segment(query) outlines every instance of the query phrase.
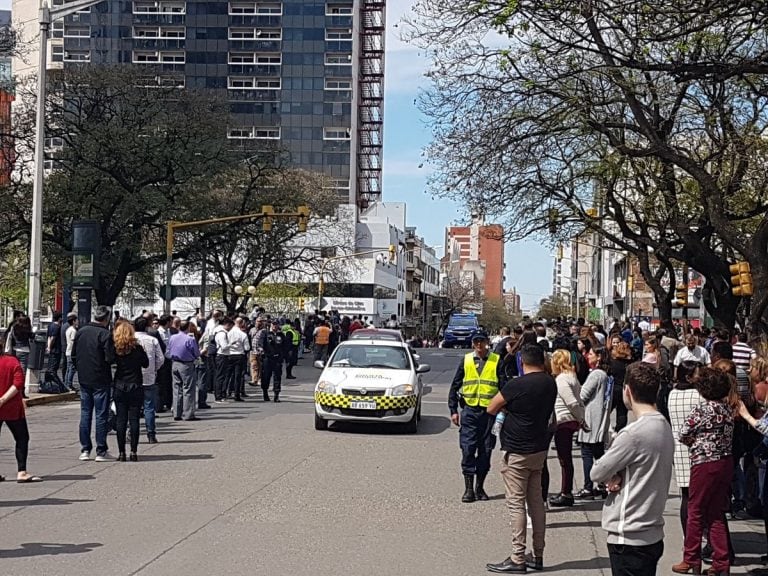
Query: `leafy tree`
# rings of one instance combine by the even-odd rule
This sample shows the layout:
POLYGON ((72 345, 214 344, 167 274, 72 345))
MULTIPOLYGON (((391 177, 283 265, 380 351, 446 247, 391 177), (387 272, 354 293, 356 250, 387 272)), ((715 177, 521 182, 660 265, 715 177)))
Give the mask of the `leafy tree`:
POLYGON ((571 314, 571 310, 570 306, 562 296, 558 295, 553 295, 540 301, 537 316, 546 319, 551 319, 559 317, 565 317, 571 314))
POLYGON ((431 185, 435 195, 462 199, 505 217, 505 227, 511 237, 550 234, 564 239, 588 228, 638 257, 644 277, 654 291, 660 308, 668 307, 671 293, 661 287, 660 278, 672 272, 674 260, 684 262, 706 275, 705 305, 719 323, 732 326, 739 301, 729 293, 727 263, 740 255, 752 264, 756 288, 751 317, 752 328, 764 328, 768 299, 768 175, 764 169, 768 146, 762 136, 768 128, 768 63, 767 7, 737 0, 652 3, 636 0, 619 3, 604 1, 479 0, 466 3, 421 0, 416 4, 407 35, 432 55, 434 89, 421 100, 422 109, 432 120, 435 140, 426 153, 438 167, 431 185))
POLYGON ((479 323, 490 335, 498 332, 500 328, 506 326, 511 327, 515 325, 519 320, 509 313, 503 301, 496 299, 487 299, 483 302, 482 313, 479 317, 479 323))

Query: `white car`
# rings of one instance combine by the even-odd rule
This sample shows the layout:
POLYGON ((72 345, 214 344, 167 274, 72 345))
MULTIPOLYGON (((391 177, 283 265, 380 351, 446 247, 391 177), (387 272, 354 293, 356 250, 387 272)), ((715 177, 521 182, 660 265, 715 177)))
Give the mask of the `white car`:
POLYGON ((420 364, 408 345, 394 340, 360 340, 346 340, 336 348, 326 364, 317 360, 314 366, 324 369, 315 388, 315 429, 326 430, 330 421, 384 422, 402 424, 408 432, 416 433, 421 416, 421 402, 423 389, 420 375, 430 370, 429 364, 420 364))

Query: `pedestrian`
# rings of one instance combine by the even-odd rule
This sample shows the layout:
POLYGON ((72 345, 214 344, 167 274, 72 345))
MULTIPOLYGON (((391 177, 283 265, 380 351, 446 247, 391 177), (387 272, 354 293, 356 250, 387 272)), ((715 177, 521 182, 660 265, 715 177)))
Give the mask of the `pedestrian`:
MULTIPOLYGON (((5 337, 0 335, 0 429, 5 423, 14 439, 15 445, 15 455, 17 463, 17 483, 29 483, 40 482, 42 478, 27 473, 27 463, 29 443, 30 438, 22 395, 25 384, 24 374, 19 360, 5 351, 5 337)), ((0 481, 4 481, 6 477, 0 476, 0 481)))
POLYGON ((733 360, 737 367, 745 371, 749 370, 751 361, 757 356, 756 352, 747 342, 748 336, 746 332, 740 331, 737 335, 737 342, 732 345, 733 351, 733 360))
POLYGON ((147 333, 147 318, 140 316, 134 320, 135 337, 144 350, 148 358, 148 366, 142 370, 143 394, 143 409, 145 425, 147 431, 148 443, 153 444, 157 443, 156 426, 156 412, 158 396, 157 383, 157 374, 166 360, 158 339, 147 333))
POLYGON ((451 422, 459 427, 459 441, 462 454, 461 467, 465 485, 462 502, 469 503, 479 500, 484 501, 489 499, 484 489, 484 483, 491 466, 491 456, 495 441, 492 431, 495 417, 486 411, 505 379, 503 365, 498 355, 490 351, 487 333, 478 331, 472 337, 473 351, 465 355, 458 366, 449 391, 448 402, 451 422))
POLYGON ((691 464, 689 447, 679 441, 679 433, 685 421, 693 408, 701 403, 703 399, 695 387, 695 381, 698 375, 698 371, 701 366, 697 361, 684 361, 677 369, 678 376, 673 389, 670 393, 668 403, 671 427, 675 441, 674 462, 674 469, 676 484, 681 494, 680 509, 680 517, 684 536, 687 528, 690 473, 691 464))
POLYGON ((127 427, 130 426, 130 461, 136 462, 139 439, 139 415, 144 402, 143 369, 149 368, 149 361, 147 353, 137 339, 133 327, 128 321, 116 324, 113 336, 115 351, 114 397, 116 410, 116 431, 119 454, 116 461, 125 462, 126 458, 125 448, 127 427))
POLYGON ((221 310, 213 310, 210 317, 205 325, 205 329, 200 341, 201 358, 205 366, 203 386, 206 396, 205 395, 206 404, 200 404, 200 395, 198 398, 198 409, 207 409, 211 407, 207 404, 207 394, 212 391, 216 397, 215 389, 217 378, 217 349, 215 339, 215 332, 221 321, 222 315, 221 310))
POLYGON ((250 362, 251 386, 260 386, 261 372, 263 356, 263 349, 260 348, 260 343, 266 331, 265 326, 265 322, 261 319, 257 319, 254 326, 249 331, 251 348, 250 351, 250 362))
POLYGON ((296 331, 290 323, 287 320, 282 326, 282 331, 286 336, 288 340, 288 354, 286 360, 286 379, 293 379, 297 378, 292 374, 293 368, 298 364, 298 351, 300 340, 300 333, 296 331))
POLYGON ((580 397, 585 407, 585 424, 577 435, 581 446, 582 462, 584 474, 584 487, 574 497, 584 500, 592 500, 596 495, 605 498, 607 494, 604 487, 599 484, 596 488, 590 477, 590 472, 594 462, 603 456, 610 431, 610 416, 613 392, 613 380, 608 374, 608 351, 602 347, 594 347, 588 353, 588 363, 593 367, 582 387, 580 397))
POLYGON ((72 353, 72 358, 79 377, 81 406, 79 433, 81 448, 80 461, 89 460, 93 445, 91 439, 91 430, 95 414, 96 462, 107 462, 115 460, 108 451, 107 440, 110 397, 112 382, 112 374, 111 365, 114 361, 115 355, 113 338, 108 329, 108 325, 111 313, 108 307, 99 305, 95 308, 93 322, 79 328, 75 336, 72 353))
POLYGON ((158 412, 164 412, 171 409, 173 402, 172 367, 169 354, 167 350, 171 332, 170 327, 171 317, 167 315, 162 315, 157 320, 157 326, 153 322, 153 327, 161 341, 161 345, 163 349, 166 359, 159 372, 157 382, 158 387, 159 407, 158 412))
POLYGON ((684 361, 694 361, 699 363, 703 366, 707 366, 711 364, 711 361, 709 353, 704 347, 698 345, 697 337, 693 334, 689 334, 685 339, 685 346, 678 351, 673 362, 675 369, 684 361))
POLYGON ((510 556, 500 563, 487 565, 488 571, 500 573, 525 573, 529 567, 535 570, 542 570, 546 528, 545 515, 545 504, 541 496, 541 478, 549 447, 555 427, 555 406, 558 390, 555 380, 545 370, 545 351, 537 344, 528 344, 520 351, 523 373, 517 378, 507 381, 490 402, 486 412, 493 417, 502 410, 506 411, 500 434, 502 453, 501 474, 505 485, 506 503, 510 513, 510 524, 512 528, 512 550, 510 556), (533 538, 533 557, 526 563, 526 509, 530 514, 533 538))
POLYGON ((228 384, 230 376, 229 349, 229 332, 233 329, 234 323, 232 319, 228 317, 223 317, 220 323, 214 328, 213 333, 214 343, 216 351, 215 356, 215 374, 216 376, 214 389, 215 403, 225 403, 227 398, 228 384))
POLYGON ((319 360, 324 362, 327 360, 331 335, 332 331, 327 322, 323 321, 315 329, 313 333, 314 342, 313 346, 315 362, 319 360))
POLYGON ((725 521, 725 514, 733 472, 732 444, 734 423, 734 413, 727 401, 731 390, 731 381, 729 375, 716 369, 707 367, 700 370, 695 386, 705 401, 692 409, 679 432, 680 441, 690 447, 691 470, 689 488, 688 516, 685 539, 683 561, 671 567, 673 572, 684 574, 699 574, 702 568, 701 544, 705 529, 709 528, 709 543, 712 549, 712 573, 719 576, 729 574, 730 564, 728 537, 725 521))
POLYGON ((183 420, 188 421, 193 421, 198 419, 195 415, 197 403, 197 396, 195 362, 200 355, 199 348, 194 333, 195 327, 194 323, 183 321, 179 325, 178 332, 172 335, 169 340, 167 354, 170 358, 172 363, 173 395, 172 411, 175 421, 183 420))
POLYGON ((24 375, 26 373, 30 351, 30 342, 33 336, 30 318, 25 315, 20 315, 9 330, 4 349, 6 353, 16 357, 20 362, 24 375))
POLYGON ((602 510, 602 526, 608 534, 608 550, 613 576, 655 576, 657 565, 663 553, 664 525, 664 513, 671 477, 674 448, 674 441, 671 430, 665 418, 655 407, 659 384, 657 371, 646 363, 636 363, 628 367, 623 391, 624 401, 637 419, 617 434, 611 446, 591 469, 591 480, 596 483, 605 483, 609 493, 602 510))
POLYGON ((229 377, 228 390, 234 397, 234 401, 239 402, 243 402, 244 385, 246 358, 250 347, 247 334, 242 328, 244 325, 243 318, 236 318, 232 329, 228 332, 229 352, 228 358, 229 368, 229 377))
POLYGON ((71 391, 77 391, 74 385, 74 379, 76 372, 74 363, 72 357, 72 351, 73 349, 75 336, 79 325, 79 321, 77 315, 74 313, 70 313, 67 318, 68 326, 65 332, 65 339, 66 343, 65 354, 66 360, 65 387, 71 391))
POLYGON ((550 505, 554 507, 568 507, 574 504, 573 490, 574 468, 572 455, 573 437, 580 428, 584 421, 584 406, 580 397, 581 386, 576 376, 575 369, 571 357, 572 353, 567 350, 560 349, 553 352, 551 360, 552 370, 557 386, 557 396, 555 404, 555 410, 557 425, 555 436, 555 444, 558 458, 561 468, 561 492, 549 500, 550 505))
POLYGON ((271 330, 264 333, 263 339, 260 343, 260 348, 264 349, 264 363, 262 368, 261 385, 264 402, 270 402, 269 391, 270 382, 272 382, 274 395, 274 402, 279 404, 280 398, 282 373, 283 363, 286 358, 288 353, 289 339, 280 329, 279 321, 275 320, 271 322, 271 330))
POLYGON ((54 311, 52 315, 52 321, 47 328, 47 342, 46 351, 48 355, 48 360, 44 378, 46 383, 52 383, 53 389, 57 392, 62 392, 66 391, 66 387, 58 373, 61 364, 62 348, 62 313, 59 311, 54 311))
POLYGON ((625 375, 627 368, 632 362, 632 352, 628 344, 619 338, 614 337, 610 353, 610 374, 614 378, 612 403, 616 412, 615 429, 617 433, 627 425, 628 419, 628 411, 623 401, 623 388, 625 375))

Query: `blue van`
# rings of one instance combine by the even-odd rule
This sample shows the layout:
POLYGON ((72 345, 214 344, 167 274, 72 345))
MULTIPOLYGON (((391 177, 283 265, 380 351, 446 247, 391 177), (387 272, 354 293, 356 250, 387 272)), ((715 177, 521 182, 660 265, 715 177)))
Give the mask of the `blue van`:
POLYGON ((471 313, 453 313, 449 318, 448 323, 443 334, 443 348, 454 348, 461 347, 470 348, 472 338, 480 329, 477 316, 471 313))

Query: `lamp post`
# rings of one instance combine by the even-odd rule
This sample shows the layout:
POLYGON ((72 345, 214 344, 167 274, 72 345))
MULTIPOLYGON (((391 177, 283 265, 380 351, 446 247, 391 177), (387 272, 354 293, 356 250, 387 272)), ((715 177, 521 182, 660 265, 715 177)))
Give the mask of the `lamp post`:
POLYGON ((40 327, 40 308, 42 265, 42 229, 44 170, 45 113, 48 34, 51 22, 97 4, 103 0, 79 0, 52 8, 43 0, 39 13, 40 36, 36 118, 35 149, 35 169, 33 183, 30 247, 29 267, 28 313, 35 331, 40 327))

